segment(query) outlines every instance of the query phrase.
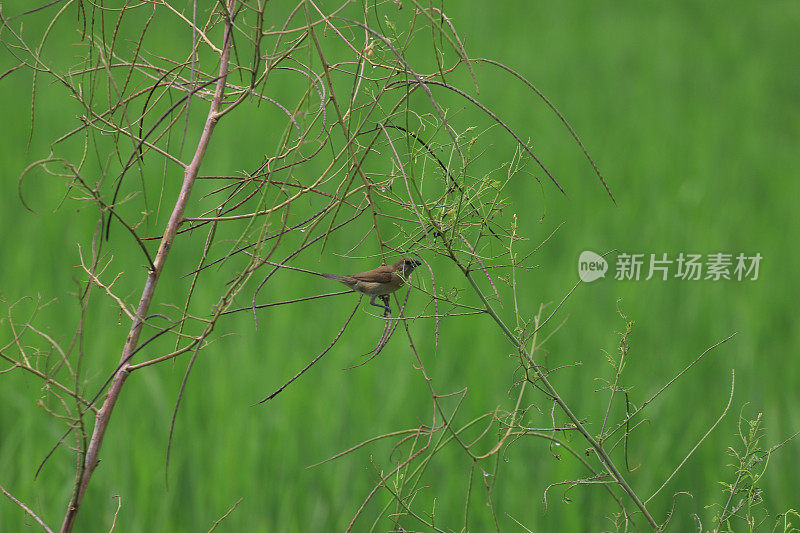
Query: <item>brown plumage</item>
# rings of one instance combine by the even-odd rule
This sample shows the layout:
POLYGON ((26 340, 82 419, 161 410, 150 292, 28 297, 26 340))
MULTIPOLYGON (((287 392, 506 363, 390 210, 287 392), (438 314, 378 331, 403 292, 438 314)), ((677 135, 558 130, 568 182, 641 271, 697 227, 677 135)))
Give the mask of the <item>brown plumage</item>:
POLYGON ((422 265, 420 260, 403 257, 391 265, 384 265, 369 271, 348 275, 343 275, 320 273, 325 278, 341 282, 353 290, 370 296, 370 304, 384 309, 391 313, 389 306, 376 303, 378 297, 392 293, 402 287, 409 276, 417 266, 422 265))

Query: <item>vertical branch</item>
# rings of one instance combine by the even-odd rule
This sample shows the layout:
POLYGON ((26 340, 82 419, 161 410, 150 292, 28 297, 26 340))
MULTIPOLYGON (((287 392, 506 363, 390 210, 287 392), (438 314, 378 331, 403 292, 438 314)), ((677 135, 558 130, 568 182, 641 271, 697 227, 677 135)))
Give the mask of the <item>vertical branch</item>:
POLYGON ((129 361, 136 349, 143 324, 143 319, 147 314, 155 293, 155 289, 185 212, 187 204, 214 129, 219 119, 222 99, 226 85, 233 31, 232 14, 236 0, 229 0, 225 20, 225 27, 222 52, 220 60, 219 76, 204 128, 193 158, 185 171, 183 183, 173 210, 164 232, 153 266, 148 273, 139 305, 123 350, 119 367, 113 379, 101 409, 96 416, 93 432, 79 476, 60 531, 67 533, 73 529, 76 517, 94 471, 98 463, 98 456, 111 415, 122 388, 130 372, 129 361))

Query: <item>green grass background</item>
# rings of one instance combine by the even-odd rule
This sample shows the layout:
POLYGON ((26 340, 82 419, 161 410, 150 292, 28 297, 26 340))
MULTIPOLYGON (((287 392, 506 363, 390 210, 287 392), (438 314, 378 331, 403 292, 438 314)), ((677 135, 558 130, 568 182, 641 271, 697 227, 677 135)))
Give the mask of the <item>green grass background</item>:
MULTIPOLYGON (((736 444, 737 415, 764 412, 768 441, 774 444, 800 429, 797 303, 800 172, 800 51, 796 39, 800 8, 796 2, 680 3, 609 2, 453 2, 445 6, 472 56, 498 58, 530 78, 568 117, 609 181, 618 205, 612 205, 564 128, 522 84, 498 81, 495 72, 479 67, 480 100, 533 139, 534 147, 566 187, 568 198, 546 183, 543 191, 530 179, 511 184, 521 232, 537 243, 564 221, 563 227, 537 254, 538 268, 518 280, 522 310, 530 317, 542 302, 558 302, 575 282, 577 257, 582 250, 658 253, 760 252, 764 258, 755 282, 601 281, 579 288, 557 318, 569 320, 548 343, 550 362, 583 364, 556 375, 554 381, 577 414, 597 420, 607 401, 594 378, 608 373, 603 350, 614 351, 622 323, 616 312, 617 299, 635 326, 627 378, 635 402, 646 398, 709 346, 736 331, 735 339, 713 352, 648 409, 649 421, 631 438, 631 463, 643 465, 627 477, 644 496, 656 489, 721 412, 728 398, 731 368, 737 372, 732 411, 650 507, 662 519, 672 504, 671 494, 682 490, 673 524, 676 532, 692 527, 695 512, 711 527, 707 506, 724 499, 718 481, 730 478, 726 448, 736 444)), ((78 525, 80 531, 107 531, 121 495, 118 531, 205 531, 240 498, 244 499, 223 525, 225 531, 343 531, 376 478, 376 469, 390 470, 390 443, 381 443, 312 470, 305 467, 369 437, 430 421, 430 399, 401 334, 371 364, 346 372, 379 334, 380 323, 361 313, 354 330, 311 372, 267 406, 250 407, 325 346, 351 309, 352 300, 342 298, 322 304, 304 304, 261 313, 257 330, 248 316, 233 317, 218 328, 218 340, 199 356, 178 418, 168 490, 164 482, 164 457, 170 417, 186 360, 141 372, 130 378, 115 412, 78 525)), ((53 85, 40 86, 34 138, 28 151, 30 74, 19 74, 0 81, 4 117, 0 145, 3 256, 0 262, 0 294, 10 303, 30 294, 58 300, 40 314, 38 325, 67 344, 75 324, 76 241, 88 248, 95 214, 69 202, 54 212, 64 189, 53 180, 35 177, 24 184, 38 214, 24 210, 17 193, 17 176, 30 161, 45 156, 54 132, 74 123, 74 112, 53 85)), ((57 527, 73 482, 73 456, 62 447, 36 482, 33 473, 63 428, 37 406, 39 381, 14 372, 0 377, 0 483, 57 527)), ((585 474, 571 459, 555 460, 544 441, 520 440, 503 457, 493 494, 502 531, 521 530, 510 517, 536 531, 595 531, 611 527, 603 518, 614 505, 600 487, 578 488, 567 492, 571 504, 560 500, 563 488, 552 489, 546 512, 541 498, 547 485, 585 474)), ((513 408, 511 350, 486 317, 450 321, 443 326, 438 355, 432 354, 432 325, 419 320, 412 328, 440 393, 469 388, 460 417, 463 422, 496 407, 513 408)), ((430 511, 434 496, 438 525, 459 529, 470 463, 455 446, 435 458, 416 505, 430 511)), ((203 172, 249 168, 261 158, 269 125, 262 116, 238 116, 218 129, 203 172)), ((792 442, 772 458, 764 484, 767 509, 774 514, 798 505, 797 460, 800 442, 792 442)), ((117 360, 127 327, 92 329, 85 345, 94 387, 117 360)), ((287 274, 262 295, 266 302, 329 290, 325 281, 287 274)), ((493 527, 481 481, 475 481, 470 512, 470 531, 487 531, 493 527)), ((0 499, 0 531, 22 531, 32 524, 8 499, 0 499)), ((123 256, 115 258, 126 272, 123 294, 136 301, 145 270, 123 256)), ((193 256, 177 245, 164 278, 173 280, 193 268, 193 256)), ((445 262, 430 258, 444 287, 466 286, 445 262)), ((159 285, 161 303, 185 293, 185 280, 159 285)), ((330 256, 325 270, 348 271, 369 267, 330 256)), ((355 530, 367 530, 378 507, 373 503, 355 530)), ((491 130, 487 142, 509 146, 499 130, 491 130)), ((217 286, 197 294, 198 302, 213 302, 217 286)), ((23 2, 6 2, 3 14, 20 12, 23 2)), ((14 64, 8 52, 1 52, 0 72, 14 64)), ((546 413, 549 404, 539 395, 528 398, 546 413)), ((95 312, 115 312, 105 300, 95 312)), ((25 24, 46 24, 45 13, 25 24)), ((347 238, 332 243, 346 250, 347 238)))

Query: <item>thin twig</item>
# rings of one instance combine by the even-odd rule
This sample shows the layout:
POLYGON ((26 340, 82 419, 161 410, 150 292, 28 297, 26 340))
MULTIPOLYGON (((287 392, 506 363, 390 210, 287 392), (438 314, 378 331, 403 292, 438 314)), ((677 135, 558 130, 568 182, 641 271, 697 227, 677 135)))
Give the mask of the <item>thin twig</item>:
POLYGON ((361 297, 351 313, 331 343, 318 355, 294 376, 268 396, 252 405, 261 404, 273 398, 282 392, 287 387, 299 378, 324 356, 339 340, 355 314, 361 302, 361 297))
POLYGON ((30 516, 48 533, 52 533, 53 531, 41 518, 26 505, 4 489, 0 484, 0 490, 5 495, 13 502, 22 509, 30 516))

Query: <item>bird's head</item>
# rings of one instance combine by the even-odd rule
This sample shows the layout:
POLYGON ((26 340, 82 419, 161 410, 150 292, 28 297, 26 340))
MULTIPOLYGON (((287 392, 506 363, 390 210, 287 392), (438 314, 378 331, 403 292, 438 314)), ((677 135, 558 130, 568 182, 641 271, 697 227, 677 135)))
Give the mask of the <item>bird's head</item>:
POLYGON ((401 277, 406 278, 412 273, 414 269, 422 264, 420 260, 412 258, 403 257, 394 264, 396 271, 401 277))

